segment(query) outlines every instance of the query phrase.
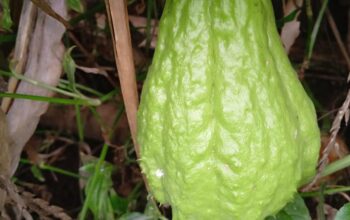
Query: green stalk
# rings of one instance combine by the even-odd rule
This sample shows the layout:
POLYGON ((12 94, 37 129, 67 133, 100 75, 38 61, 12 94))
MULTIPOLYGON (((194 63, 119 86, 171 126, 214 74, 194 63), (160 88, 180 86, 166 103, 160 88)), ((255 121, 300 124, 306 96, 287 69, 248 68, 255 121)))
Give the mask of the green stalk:
MULTIPOLYGON (((94 171, 91 182, 91 189, 95 189, 98 182, 98 177, 99 177, 98 173, 101 172, 101 167, 106 157, 108 150, 108 144, 104 143, 101 154, 100 153, 99 159, 94 171)), ((81 211, 79 216, 79 220, 82 220, 86 219, 87 214, 88 210, 88 205, 90 202, 93 195, 93 193, 87 193, 82 210, 81 211)), ((114 124, 119 121, 121 117, 124 110, 124 106, 122 107, 121 107, 117 113, 116 117, 113 124, 114 124)), ((91 108, 91 110, 94 115, 97 119, 97 120, 101 120, 101 118, 97 111, 93 108, 91 108)), ((108 138, 110 139, 113 133, 114 129, 110 129, 112 130, 109 130, 108 138)), ((106 129, 103 126, 104 130, 106 129)), ((118 90, 113 90, 116 91, 118 90)))
MULTIPOLYGON (((99 97, 104 96, 104 94, 97 91, 86 86, 76 83, 76 88, 83 91, 91 93, 93 95, 95 95, 99 97)), ((60 79, 59 87, 63 89, 69 89, 69 81, 64 79, 60 79)))
MULTIPOLYGON (((100 172, 102 165, 106 157, 108 150, 108 145, 106 142, 103 146, 102 151, 100 155, 99 159, 95 168, 94 174, 92 178, 91 187, 92 189, 96 188, 96 187, 98 180, 97 176, 98 177, 97 173, 100 172)), ((87 213, 88 209, 88 205, 90 202, 92 195, 93 197, 92 193, 88 193, 84 202, 84 204, 81 212, 79 216, 79 220, 85 220, 86 218, 87 213)))
MULTIPOLYGON (((328 165, 325 168, 321 174, 321 177, 324 177, 334 173, 350 166, 350 155, 347 156, 328 165)), ((325 194, 333 194, 339 192, 341 192, 350 191, 350 187, 339 187, 341 188, 332 189, 328 189, 323 192, 325 194)), ((304 192, 300 193, 303 197, 307 197, 318 196, 322 192, 318 191, 315 191, 311 192, 304 192)))
POLYGON ((121 89, 117 88, 108 93, 100 97, 100 101, 103 102, 104 102, 119 94, 120 92, 120 90, 121 89))
POLYGON ((18 79, 26 82, 39 87, 52 91, 68 96, 74 98, 85 100, 90 105, 97 106, 101 104, 101 101, 97 99, 92 99, 87 97, 83 95, 70 92, 57 88, 53 86, 48 85, 44 83, 36 81, 37 80, 30 79, 24 76, 25 75, 18 74, 14 72, 8 72, 1 70, 0 71, 0 75, 4 75, 7 76, 12 77, 12 76, 18 79))
POLYGON ((83 122, 81 116, 80 107, 79 105, 75 105, 76 120, 78 131, 79 141, 82 142, 84 141, 84 135, 83 122))
POLYGON ((319 220, 325 220, 324 203, 325 202, 324 199, 324 194, 325 186, 324 184, 322 185, 321 186, 319 191, 320 193, 318 197, 319 198, 317 207, 316 208, 317 216, 319 220))
POLYGON ((305 8, 307 19, 307 29, 306 46, 306 54, 309 54, 311 38, 311 36, 313 28, 313 13, 312 9, 311 0, 306 0, 305 3, 305 8))
POLYGON ((326 9, 328 4, 328 1, 330 0, 323 0, 321 8, 314 26, 310 37, 309 48, 308 46, 307 56, 308 60, 311 58, 313 50, 317 35, 319 31, 320 25, 326 9))
MULTIPOLYGON (((77 174, 60 168, 48 165, 44 163, 37 164, 40 169, 49 171, 57 173, 68 176, 79 179, 82 178, 82 177, 77 174)), ((20 162, 24 164, 35 165, 33 163, 26 159, 20 159, 20 162)))
POLYGON ((151 18, 153 7, 153 1, 155 0, 148 0, 147 3, 147 15, 146 32, 146 51, 148 54, 149 50, 152 37, 151 30, 151 26, 152 16, 151 18))
MULTIPOLYGON (((350 187, 337 187, 335 188, 329 188, 324 190, 323 193, 323 194, 330 195, 335 194, 341 192, 346 192, 350 191, 350 187)), ((309 192, 304 192, 298 193, 303 197, 313 197, 318 196, 322 193, 319 191, 313 191, 309 192)))
POLYGON ((46 102, 58 104, 71 105, 77 105, 75 104, 84 105, 91 105, 87 100, 81 99, 66 99, 62 98, 50 97, 40 96, 23 94, 15 93, 6 93, 0 92, 0 97, 6 97, 18 99, 26 99, 36 101, 46 102))
POLYGON ((338 171, 350 166, 350 155, 349 155, 345 157, 332 163, 325 167, 325 168, 321 175, 322 177, 327 176, 338 171))

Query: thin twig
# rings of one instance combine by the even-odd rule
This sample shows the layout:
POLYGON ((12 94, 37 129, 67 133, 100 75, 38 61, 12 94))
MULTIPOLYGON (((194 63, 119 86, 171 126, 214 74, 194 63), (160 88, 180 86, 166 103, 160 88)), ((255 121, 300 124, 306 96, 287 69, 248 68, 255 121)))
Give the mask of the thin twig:
POLYGON ((340 109, 333 109, 335 110, 331 110, 317 118, 318 121, 321 121, 322 119, 327 117, 338 111, 340 109))
POLYGON ((343 42, 341 38, 340 34, 334 20, 332 15, 328 9, 326 9, 326 13, 327 19, 333 33, 339 48, 345 60, 349 71, 350 71, 350 57, 347 51, 346 47, 343 42))
POLYGON ((350 198, 348 194, 347 196, 347 194, 343 192, 339 192, 340 195, 349 202, 350 202, 350 198))
POLYGON ((56 12, 46 0, 31 0, 32 3, 39 8, 49 16, 50 16, 60 23, 65 26, 65 28, 69 30, 73 29, 69 22, 66 19, 56 12))

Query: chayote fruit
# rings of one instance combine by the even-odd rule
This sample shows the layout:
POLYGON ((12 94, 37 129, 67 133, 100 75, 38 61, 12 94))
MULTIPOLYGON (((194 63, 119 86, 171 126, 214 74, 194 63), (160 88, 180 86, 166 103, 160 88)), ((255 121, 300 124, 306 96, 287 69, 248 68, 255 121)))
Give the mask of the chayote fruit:
POLYGON ((314 108, 298 79, 283 49, 276 29, 271 0, 167 0, 160 24, 158 44, 155 53, 153 62, 144 85, 138 117, 138 138, 141 148, 141 167, 147 178, 152 194, 159 202, 171 204, 173 212, 173 220, 221 220, 235 219, 250 220, 261 219, 274 214, 292 199, 298 187, 314 175, 319 149, 320 137, 314 108))

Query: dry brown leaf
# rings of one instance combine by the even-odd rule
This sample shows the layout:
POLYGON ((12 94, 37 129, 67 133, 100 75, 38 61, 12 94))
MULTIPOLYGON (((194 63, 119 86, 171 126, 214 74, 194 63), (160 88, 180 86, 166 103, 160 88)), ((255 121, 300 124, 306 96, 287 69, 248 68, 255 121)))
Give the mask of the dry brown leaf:
POLYGON ((31 193, 24 191, 21 194, 21 195, 25 201, 28 208, 31 212, 33 212, 37 213, 40 217, 40 219, 54 219, 67 220, 71 220, 72 218, 66 214, 62 208, 57 206, 50 205, 47 201, 44 200, 39 198, 35 198, 35 197, 36 196, 31 193))
MULTIPOLYGON (((23 2, 23 3, 17 35, 15 48, 14 52, 14 56, 12 62, 14 65, 14 71, 19 74, 23 74, 25 68, 26 62, 28 55, 28 49, 30 41, 33 31, 35 20, 37 13, 37 9, 31 1, 27 0, 23 2)), ((17 78, 11 77, 9 81, 7 91, 12 94, 16 89, 19 81, 17 78)), ((12 100, 11 98, 3 98, 1 105, 1 107, 5 113, 8 111, 12 100)))
MULTIPOLYGON (((9 146, 10 148, 10 140, 8 134, 8 129, 7 125, 6 116, 0 108, 0 161, 0 175, 4 178, 5 178, 9 179, 10 175, 10 171, 11 161, 9 157, 10 151, 9 146)), ((2 186, 4 187, 0 187, 0 213, 3 213, 5 204, 7 198, 6 185, 2 186)))
POLYGON ((98 67, 87 67, 76 65, 76 68, 80 70, 81 70, 86 73, 97 74, 104 75, 102 76, 108 77, 108 75, 106 71, 106 70, 103 69, 98 67))
MULTIPOLYGON (((283 27, 281 31, 281 39, 283 43, 285 49, 288 54, 290 52, 289 51, 291 47, 294 43, 297 37, 299 36, 300 32, 300 23, 297 19, 300 13, 301 12, 298 12, 293 21, 286 23, 283 27)), ((298 1, 293 0, 289 0, 286 4, 284 8, 284 16, 288 15, 303 4, 303 0, 296 0, 298 1)))
POLYGON ((281 33, 281 39, 283 43, 285 49, 288 54, 290 50, 290 49, 299 35, 300 33, 300 22, 298 21, 293 21, 286 23, 283 27, 281 33))
MULTIPOLYGON (((76 115, 75 111, 74 106, 66 106, 65 108, 55 105, 49 107, 47 112, 42 116, 41 125, 55 130, 62 131, 66 133, 78 134, 78 130, 75 122, 76 120, 76 115), (60 118, 56 117, 60 114, 60 118), (62 117, 66 120, 61 120, 62 117)), ((84 136, 89 139, 98 140, 103 141, 103 136, 100 122, 96 120, 92 113, 87 109, 82 109, 81 113, 81 117, 84 122, 84 136)), ((96 108, 96 110, 100 116, 100 120, 103 125, 102 126, 110 129, 112 125, 119 108, 119 104, 112 102, 106 102, 96 108)), ((115 129, 115 134, 111 142, 119 144, 124 140, 130 135, 128 131, 128 122, 124 113, 120 119, 120 120, 115 129)))
POLYGON ((33 219, 29 213, 26 209, 26 204, 22 197, 19 195, 17 187, 16 187, 8 177, 1 175, 0 176, 0 190, 5 191, 6 193, 6 202, 5 200, 6 205, 6 209, 1 210, 1 211, 0 215, 1 219, 20 219, 31 220, 33 219))
POLYGON ((336 214, 338 210, 331 206, 332 205, 324 204, 323 208, 324 210, 325 215, 326 213, 327 219, 328 220, 334 220, 336 214))
POLYGON ((106 26, 106 21, 107 19, 105 14, 103 13, 104 14, 100 13, 96 13, 95 15, 96 23, 97 27, 102 30, 104 30, 106 26))
MULTIPOLYGON (((26 77, 53 86, 58 84, 62 71, 62 60, 64 52, 64 47, 61 41, 65 28, 61 23, 41 11, 39 11, 30 43, 27 64, 24 72, 26 77)), ((9 155, 12 160, 11 169, 11 174, 13 174, 17 167, 21 152, 25 144, 33 134, 39 121, 40 117, 47 109, 49 103, 16 99, 13 103, 7 115, 7 119, 9 124, 9 134, 12 141, 13 139, 13 146, 11 146, 11 154, 9 155)), ((53 92, 38 87, 21 81, 16 92, 24 94, 30 94, 49 97, 53 95, 53 92)), ((63 17, 67 17, 67 11, 65 1, 50 0, 48 2, 55 11, 63 17)))

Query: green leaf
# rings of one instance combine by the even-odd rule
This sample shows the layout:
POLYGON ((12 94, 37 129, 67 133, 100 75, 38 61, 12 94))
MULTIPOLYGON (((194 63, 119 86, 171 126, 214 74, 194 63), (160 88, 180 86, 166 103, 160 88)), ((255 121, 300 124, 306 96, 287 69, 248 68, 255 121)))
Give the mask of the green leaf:
POLYGON ((38 167, 39 166, 33 165, 30 169, 34 177, 38 180, 42 182, 46 181, 45 180, 45 179, 41 171, 38 167))
POLYGON ((299 194, 297 194, 292 202, 288 203, 283 209, 274 216, 270 216, 265 220, 311 220, 311 218, 308 210, 304 202, 304 201, 299 194))
POLYGON ((350 219, 350 203, 345 204, 342 208, 341 206, 340 210, 337 213, 335 217, 335 220, 346 220, 350 219))
POLYGON ((320 10, 313 28, 312 31, 309 41, 308 43, 307 41, 307 58, 310 59, 312 55, 313 49, 315 44, 316 38, 318 34, 320 28, 321 22, 324 16, 324 14, 326 10, 329 0, 324 0, 322 3, 321 9, 320 10))
POLYGON ((0 27, 8 31, 11 31, 11 27, 13 23, 11 17, 9 4, 9 0, 2 0, 2 6, 3 8, 2 17, 0 21, 0 27))
POLYGON ((83 5, 80 0, 66 0, 66 1, 68 8, 69 8, 79 13, 83 13, 84 12, 84 8, 83 5))
POLYGON ((1 34, 0 37, 0 45, 4 43, 11 42, 15 42, 16 38, 16 34, 1 34))
POLYGON ((284 26, 284 24, 294 20, 296 16, 300 9, 296 9, 291 12, 291 13, 284 17, 276 21, 277 27, 280 28, 284 26))
POLYGON ((118 219, 121 220, 154 220, 154 218, 150 216, 136 212, 132 212, 134 213, 129 213, 125 215, 124 215, 120 218, 118 219))
MULTIPOLYGON (((114 211, 111 199, 110 198, 111 193, 110 193, 113 188, 113 183, 111 178, 114 168, 112 164, 105 162, 101 165, 99 172, 95 172, 95 168, 98 161, 93 161, 85 165, 80 169, 85 171, 91 175, 87 182, 85 189, 85 193, 86 195, 90 194, 92 196, 89 200, 87 205, 89 209, 93 214, 95 219, 114 219, 114 211), (96 181, 93 182, 94 178, 96 181)), ((112 195, 116 193, 113 191, 112 195)))
POLYGON ((125 214, 118 219, 120 220, 168 220, 166 217, 162 216, 162 215, 159 210, 156 206, 154 202, 150 201, 149 200, 144 211, 144 213, 142 213, 134 212, 125 214))
POLYGON ((114 190, 111 190, 110 193, 110 201, 114 211, 115 211, 117 215, 121 215, 125 213, 127 213, 129 204, 129 200, 127 198, 123 198, 118 195, 114 190))
POLYGON ((67 76, 69 83, 69 87, 73 92, 77 91, 76 87, 75 78, 75 74, 76 66, 75 62, 71 56, 71 53, 75 46, 74 46, 70 48, 65 52, 63 60, 63 68, 67 76))
POLYGON ((155 203, 150 200, 149 200, 144 211, 144 215, 145 214, 148 216, 152 217, 152 219, 165 220, 167 220, 167 218, 163 216, 162 215, 155 203))
POLYGON ((271 216, 266 219, 267 220, 293 220, 291 216, 286 213, 285 210, 281 210, 278 214, 275 215, 277 216, 271 216))

